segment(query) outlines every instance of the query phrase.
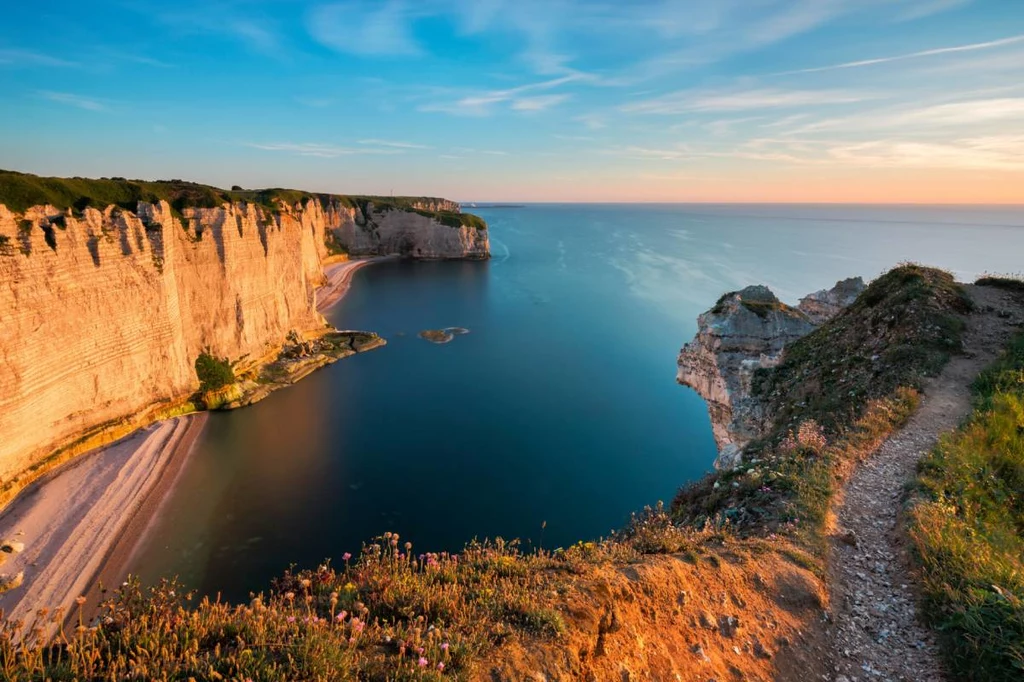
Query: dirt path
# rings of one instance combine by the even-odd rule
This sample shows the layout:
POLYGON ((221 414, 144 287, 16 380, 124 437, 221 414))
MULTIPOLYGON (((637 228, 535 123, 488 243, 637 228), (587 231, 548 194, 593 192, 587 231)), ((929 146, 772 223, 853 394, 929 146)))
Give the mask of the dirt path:
POLYGON ((970 382, 1002 349, 1024 316, 1024 306, 1010 295, 995 288, 967 287, 979 310, 970 316, 965 336, 965 355, 953 358, 939 377, 926 384, 922 405, 904 428, 884 444, 876 455, 860 466, 846 486, 837 513, 837 539, 831 551, 832 594, 835 622, 835 653, 832 679, 838 682, 886 681, 930 682, 945 680, 932 632, 917 619, 913 587, 904 537, 898 524, 906 483, 913 478, 917 461, 934 446, 940 433, 956 428, 970 412, 970 382))

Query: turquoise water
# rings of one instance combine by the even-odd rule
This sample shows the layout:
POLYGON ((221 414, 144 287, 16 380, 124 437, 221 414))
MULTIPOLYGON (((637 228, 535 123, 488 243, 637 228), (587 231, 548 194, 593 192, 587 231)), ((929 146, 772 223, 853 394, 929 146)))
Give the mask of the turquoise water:
POLYGON ((308 566, 358 550, 362 542, 388 530, 399 532, 421 551, 458 550, 468 539, 501 536, 551 548, 606 534, 645 504, 670 500, 678 486, 708 471, 716 453, 702 400, 674 382, 676 353, 695 331, 695 318, 725 291, 764 282, 788 302, 854 274, 869 278, 905 259, 950 268, 962 279, 1024 270, 1024 210, 1017 208, 726 206, 536 206, 477 210, 491 225, 491 262, 391 262, 360 269, 346 298, 329 316, 338 327, 375 330, 389 340, 386 348, 344 360, 246 410, 213 414, 153 534, 133 568, 147 580, 171 574, 203 592, 241 600, 293 564, 308 566), (420 330, 453 326, 471 330, 445 346, 417 338, 420 330))

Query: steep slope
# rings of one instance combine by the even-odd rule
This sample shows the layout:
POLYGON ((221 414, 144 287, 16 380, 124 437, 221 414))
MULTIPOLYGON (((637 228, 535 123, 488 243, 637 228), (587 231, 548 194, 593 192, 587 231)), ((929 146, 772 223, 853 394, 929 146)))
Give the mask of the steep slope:
POLYGON ((807 335, 851 303, 864 288, 863 279, 852 278, 837 283, 835 287, 808 295, 795 308, 782 303, 766 286, 753 286, 723 295, 712 309, 699 316, 696 337, 683 347, 678 358, 677 382, 694 389, 707 403, 719 455, 715 463, 717 468, 730 468, 740 463, 742 450, 750 441, 763 435, 767 422, 763 401, 753 395, 752 384, 755 371, 776 366, 781 360, 783 350, 791 343, 807 335))
MULTIPOLYGON (((159 414, 171 413, 200 386, 193 364, 203 351, 249 368, 273 359, 287 340, 324 334, 327 322, 316 312, 316 287, 325 281, 322 265, 331 254, 346 250, 334 237, 354 214, 360 201, 339 195, 317 195, 289 190, 229 191, 180 181, 156 182, 46 178, 0 171, 0 431, 0 501, 21 485, 50 454, 99 431, 120 436, 159 414)), ((486 228, 478 218, 453 212, 459 207, 441 199, 395 200, 384 213, 365 200, 371 225, 384 224, 374 251, 424 257, 487 257, 486 228)))

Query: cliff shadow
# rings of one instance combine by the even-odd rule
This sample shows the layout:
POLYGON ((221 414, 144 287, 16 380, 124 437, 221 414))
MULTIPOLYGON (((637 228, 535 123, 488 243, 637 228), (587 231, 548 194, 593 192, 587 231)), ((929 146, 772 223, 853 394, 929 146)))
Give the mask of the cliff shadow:
MULTIPOLYGON (((218 258, 222 266, 226 266, 226 253, 224 237, 224 222, 220 221, 209 226, 214 242, 218 258)), ((202 227, 201 222, 197 224, 197 235, 201 235, 201 231, 202 227)))

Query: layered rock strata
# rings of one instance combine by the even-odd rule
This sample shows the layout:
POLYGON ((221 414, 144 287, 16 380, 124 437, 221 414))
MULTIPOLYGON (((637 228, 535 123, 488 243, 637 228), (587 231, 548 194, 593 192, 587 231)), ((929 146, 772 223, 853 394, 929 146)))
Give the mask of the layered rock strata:
POLYGON ((787 345, 809 333, 852 302, 865 286, 860 277, 838 283, 833 289, 820 291, 805 297, 797 308, 781 302, 766 286, 753 286, 722 296, 713 308, 698 317, 698 333, 692 341, 683 346, 678 359, 677 381, 694 389, 707 403, 719 455, 715 463, 716 468, 731 468, 742 462, 742 449, 747 443, 763 434, 767 417, 760 401, 752 395, 752 380, 756 369, 777 366, 787 345))
MULTIPOLYGON (((291 331, 304 338, 320 336, 329 329, 316 308, 316 287, 324 281, 322 268, 331 234, 348 234, 354 251, 445 258, 488 256, 486 229, 451 226, 415 212, 366 210, 369 220, 354 230, 356 211, 334 198, 323 203, 318 198, 273 209, 251 203, 225 203, 219 207, 172 209, 167 202, 138 202, 133 211, 114 206, 69 210, 37 205, 17 214, 0 205, 0 493, 17 485, 22 475, 56 450, 74 444, 82 436, 159 406, 172 406, 195 392, 200 385, 193 364, 202 351, 231 360, 243 370, 276 360, 291 331)), ((322 365, 338 353, 328 353, 303 363, 322 365)))
POLYGON ((450 214, 451 224, 440 222, 436 216, 406 209, 367 203, 364 208, 334 204, 328 209, 332 233, 337 243, 349 254, 356 257, 395 255, 427 259, 485 259, 490 257, 488 231, 458 221, 458 204, 432 201, 421 205, 435 208, 419 209, 425 211, 436 210, 436 206, 450 214))

